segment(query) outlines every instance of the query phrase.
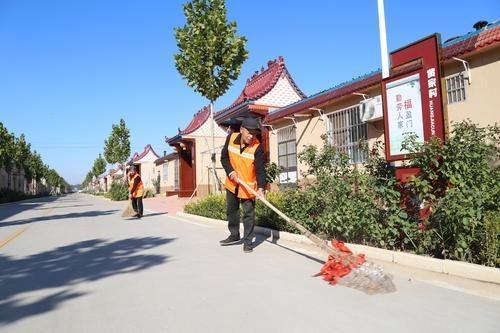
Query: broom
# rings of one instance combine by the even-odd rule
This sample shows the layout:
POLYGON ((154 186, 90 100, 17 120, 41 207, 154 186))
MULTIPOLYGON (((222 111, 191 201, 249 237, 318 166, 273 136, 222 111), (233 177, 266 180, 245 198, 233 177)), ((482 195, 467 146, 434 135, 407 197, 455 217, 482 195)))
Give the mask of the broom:
POLYGON ((256 192, 245 183, 238 181, 245 189, 254 195, 267 206, 275 212, 289 224, 299 230, 301 234, 305 236, 323 250, 329 253, 328 260, 322 268, 321 271, 313 276, 321 276, 332 284, 338 283, 345 286, 357 289, 371 295, 379 293, 385 293, 392 292, 396 290, 395 286, 392 281, 391 277, 384 273, 383 268, 377 265, 365 261, 363 254, 354 255, 342 242, 333 240, 330 246, 322 239, 314 234, 297 222, 291 219, 266 200, 264 197, 259 197, 256 192))
POLYGON ((131 198, 130 200, 129 198, 127 206, 124 211, 123 211, 121 216, 124 217, 132 217, 135 213, 135 211, 133 210, 131 198))

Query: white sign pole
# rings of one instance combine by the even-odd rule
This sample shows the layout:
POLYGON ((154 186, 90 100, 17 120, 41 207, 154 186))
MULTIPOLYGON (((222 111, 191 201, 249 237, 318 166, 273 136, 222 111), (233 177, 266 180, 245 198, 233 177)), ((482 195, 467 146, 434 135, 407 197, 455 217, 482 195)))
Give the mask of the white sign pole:
POLYGON ((389 63, 387 45, 386 25, 385 22, 384 4, 383 0, 377 0, 378 10, 379 30, 380 44, 381 50, 382 74, 382 78, 384 79, 389 77, 389 63))

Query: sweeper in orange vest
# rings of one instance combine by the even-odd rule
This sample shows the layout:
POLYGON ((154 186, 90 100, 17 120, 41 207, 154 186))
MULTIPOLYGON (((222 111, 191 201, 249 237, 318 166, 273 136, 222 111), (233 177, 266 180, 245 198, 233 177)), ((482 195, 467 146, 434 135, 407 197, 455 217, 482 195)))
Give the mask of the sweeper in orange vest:
POLYGON ((220 241, 220 244, 224 246, 243 242, 243 248, 244 252, 253 252, 252 240, 254 227, 255 213, 255 196, 248 191, 243 186, 239 186, 240 182, 244 182, 257 192, 259 196, 264 196, 265 180, 264 151, 256 136, 260 133, 260 126, 258 122, 255 118, 245 118, 241 125, 240 132, 233 133, 228 136, 221 154, 221 162, 226 174, 226 178, 225 185, 226 191, 228 226, 230 234, 226 239, 220 241), (243 225, 243 238, 240 239, 239 225, 240 223, 240 203, 243 211, 242 219, 243 225))
POLYGON ((136 171, 135 165, 132 165, 129 170, 128 177, 129 193, 129 197, 132 202, 132 206, 135 213, 134 217, 141 218, 143 215, 143 206, 142 199, 144 192, 144 187, 140 175, 136 171))

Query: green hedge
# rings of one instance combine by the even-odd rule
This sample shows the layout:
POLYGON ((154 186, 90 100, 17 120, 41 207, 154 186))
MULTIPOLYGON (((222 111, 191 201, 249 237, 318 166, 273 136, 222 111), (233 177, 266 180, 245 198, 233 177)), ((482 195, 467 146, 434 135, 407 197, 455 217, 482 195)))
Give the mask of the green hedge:
POLYGON ((28 195, 24 193, 8 189, 0 189, 0 203, 5 203, 19 201, 23 200, 37 197, 38 196, 28 195))
POLYGON ((111 200, 116 201, 128 200, 129 192, 128 186, 125 184, 121 182, 112 182, 110 190, 107 195, 111 200))

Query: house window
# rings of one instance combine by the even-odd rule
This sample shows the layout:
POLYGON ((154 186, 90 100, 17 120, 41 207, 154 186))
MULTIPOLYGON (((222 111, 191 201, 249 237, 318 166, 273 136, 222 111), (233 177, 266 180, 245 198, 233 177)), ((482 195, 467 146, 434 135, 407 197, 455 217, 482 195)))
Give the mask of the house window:
POLYGON ((164 182, 168 181, 168 168, 169 162, 167 161, 165 161, 164 165, 163 163, 162 176, 164 182))
POLYGON ((360 163, 366 161, 366 153, 359 148, 359 140, 367 140, 367 124, 361 121, 360 116, 360 107, 358 106, 348 108, 332 113, 327 116, 327 127, 328 143, 336 147, 340 151, 348 155, 351 163, 360 163))
POLYGON ((278 164, 281 168, 281 172, 279 176, 279 183, 284 184, 297 183, 297 163, 296 140, 296 129, 293 127, 288 127, 283 129, 278 130, 278 164))
POLYGON ((464 81, 464 77, 462 73, 446 77, 446 85, 448 104, 465 101, 466 99, 466 91, 464 81))
POLYGON ((176 159, 174 161, 174 191, 179 191, 179 161, 180 160, 176 159))

